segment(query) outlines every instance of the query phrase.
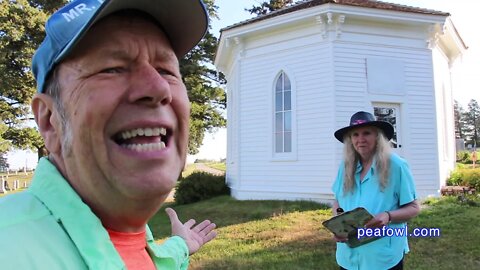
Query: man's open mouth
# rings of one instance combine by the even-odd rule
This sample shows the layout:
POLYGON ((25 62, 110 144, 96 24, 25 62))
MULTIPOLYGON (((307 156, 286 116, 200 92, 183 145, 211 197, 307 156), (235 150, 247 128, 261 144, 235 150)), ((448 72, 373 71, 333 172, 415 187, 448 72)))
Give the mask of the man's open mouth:
POLYGON ((160 150, 164 148, 168 145, 168 139, 170 136, 170 132, 164 127, 147 127, 145 128, 136 128, 134 129, 121 131, 114 135, 113 140, 119 145, 125 148, 139 152, 156 151, 160 150))

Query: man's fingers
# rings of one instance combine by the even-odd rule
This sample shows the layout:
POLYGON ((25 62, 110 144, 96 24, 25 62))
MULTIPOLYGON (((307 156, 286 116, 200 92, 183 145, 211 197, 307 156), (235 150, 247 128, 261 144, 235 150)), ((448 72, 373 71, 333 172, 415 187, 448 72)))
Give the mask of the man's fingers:
POLYGON ((203 230, 208 226, 211 224, 213 224, 208 220, 204 220, 204 221, 197 225, 192 229, 192 231, 197 232, 197 233, 203 230))
POLYGON ((198 232, 199 235, 204 237, 210 233, 216 228, 216 224, 212 223, 211 223, 198 232))
POLYGON ((184 226, 189 229, 191 229, 192 226, 195 225, 196 221, 193 219, 192 219, 188 220, 188 221, 184 223, 184 226))
POLYGON ((166 208, 165 210, 170 220, 171 224, 174 224, 176 222, 180 222, 176 213, 172 208, 166 208))
POLYGON ((205 243, 206 243, 210 241, 216 237, 217 236, 217 232, 215 231, 210 231, 207 235, 206 234, 204 238, 203 236, 204 242, 205 243))

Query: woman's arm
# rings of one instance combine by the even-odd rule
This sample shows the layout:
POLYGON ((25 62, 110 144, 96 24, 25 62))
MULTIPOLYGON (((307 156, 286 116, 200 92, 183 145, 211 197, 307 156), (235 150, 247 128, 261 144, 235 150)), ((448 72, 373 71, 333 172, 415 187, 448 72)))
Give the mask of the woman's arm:
POLYGON ((398 209, 397 210, 389 211, 391 219, 390 223, 400 223, 405 222, 413 218, 419 214, 420 210, 420 206, 419 201, 415 200, 411 202, 402 206, 398 209))
MULTIPOLYGON (((333 204, 332 205, 332 212, 333 216, 334 216, 338 215, 337 210, 338 207, 339 209, 339 205, 337 200, 334 200, 333 204)), ((349 239, 345 237, 340 237, 334 234, 333 237, 334 241, 339 242, 345 242, 349 239)))
POLYGON ((368 222, 364 225, 368 228, 377 227, 382 227, 387 225, 390 223, 400 223, 405 222, 418 215, 420 211, 420 206, 417 200, 411 202, 402 206, 397 210, 381 212, 368 222))
POLYGON ((339 207, 338 201, 336 200, 335 199, 332 205, 332 215, 334 216, 338 215, 337 210, 339 207))

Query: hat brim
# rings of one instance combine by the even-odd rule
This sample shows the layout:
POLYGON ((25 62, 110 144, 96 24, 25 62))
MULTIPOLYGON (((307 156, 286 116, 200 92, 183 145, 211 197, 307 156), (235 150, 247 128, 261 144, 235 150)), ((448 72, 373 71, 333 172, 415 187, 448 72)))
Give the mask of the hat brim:
POLYGON ((393 126, 389 123, 384 121, 371 121, 362 124, 354 125, 345 127, 338 130, 334 133, 335 138, 341 142, 343 143, 344 137, 350 130, 355 129, 361 127, 370 126, 374 126, 378 128, 383 132, 387 139, 387 140, 391 140, 392 139, 394 134, 394 130, 393 126))
POLYGON ((67 45, 55 59, 55 63, 60 62, 75 46, 95 23, 105 17, 118 11, 131 9, 141 11, 150 15, 157 21, 168 38, 174 51, 178 58, 182 57, 198 44, 208 30, 208 13, 202 1, 198 0, 159 0, 155 1, 149 0, 110 0, 103 3, 85 25, 78 33, 67 45))

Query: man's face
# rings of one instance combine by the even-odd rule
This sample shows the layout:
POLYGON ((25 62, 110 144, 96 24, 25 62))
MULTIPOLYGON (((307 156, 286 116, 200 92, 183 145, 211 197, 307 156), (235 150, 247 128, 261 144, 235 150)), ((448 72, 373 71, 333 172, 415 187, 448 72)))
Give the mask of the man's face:
MULTIPOLYGON (((66 177, 83 198, 93 203, 97 203, 106 197, 120 195, 116 198, 147 199, 153 196, 165 195, 173 188, 185 162, 188 135, 190 106, 186 90, 181 78, 177 59, 168 40, 158 26, 147 20, 136 17, 130 18, 111 16, 96 24, 76 47, 75 51, 59 67, 59 81, 61 88, 61 98, 64 105, 72 137, 70 145, 63 145, 62 157, 65 168, 66 177)), ((69 131, 64 131, 63 136, 67 135, 69 131)))

